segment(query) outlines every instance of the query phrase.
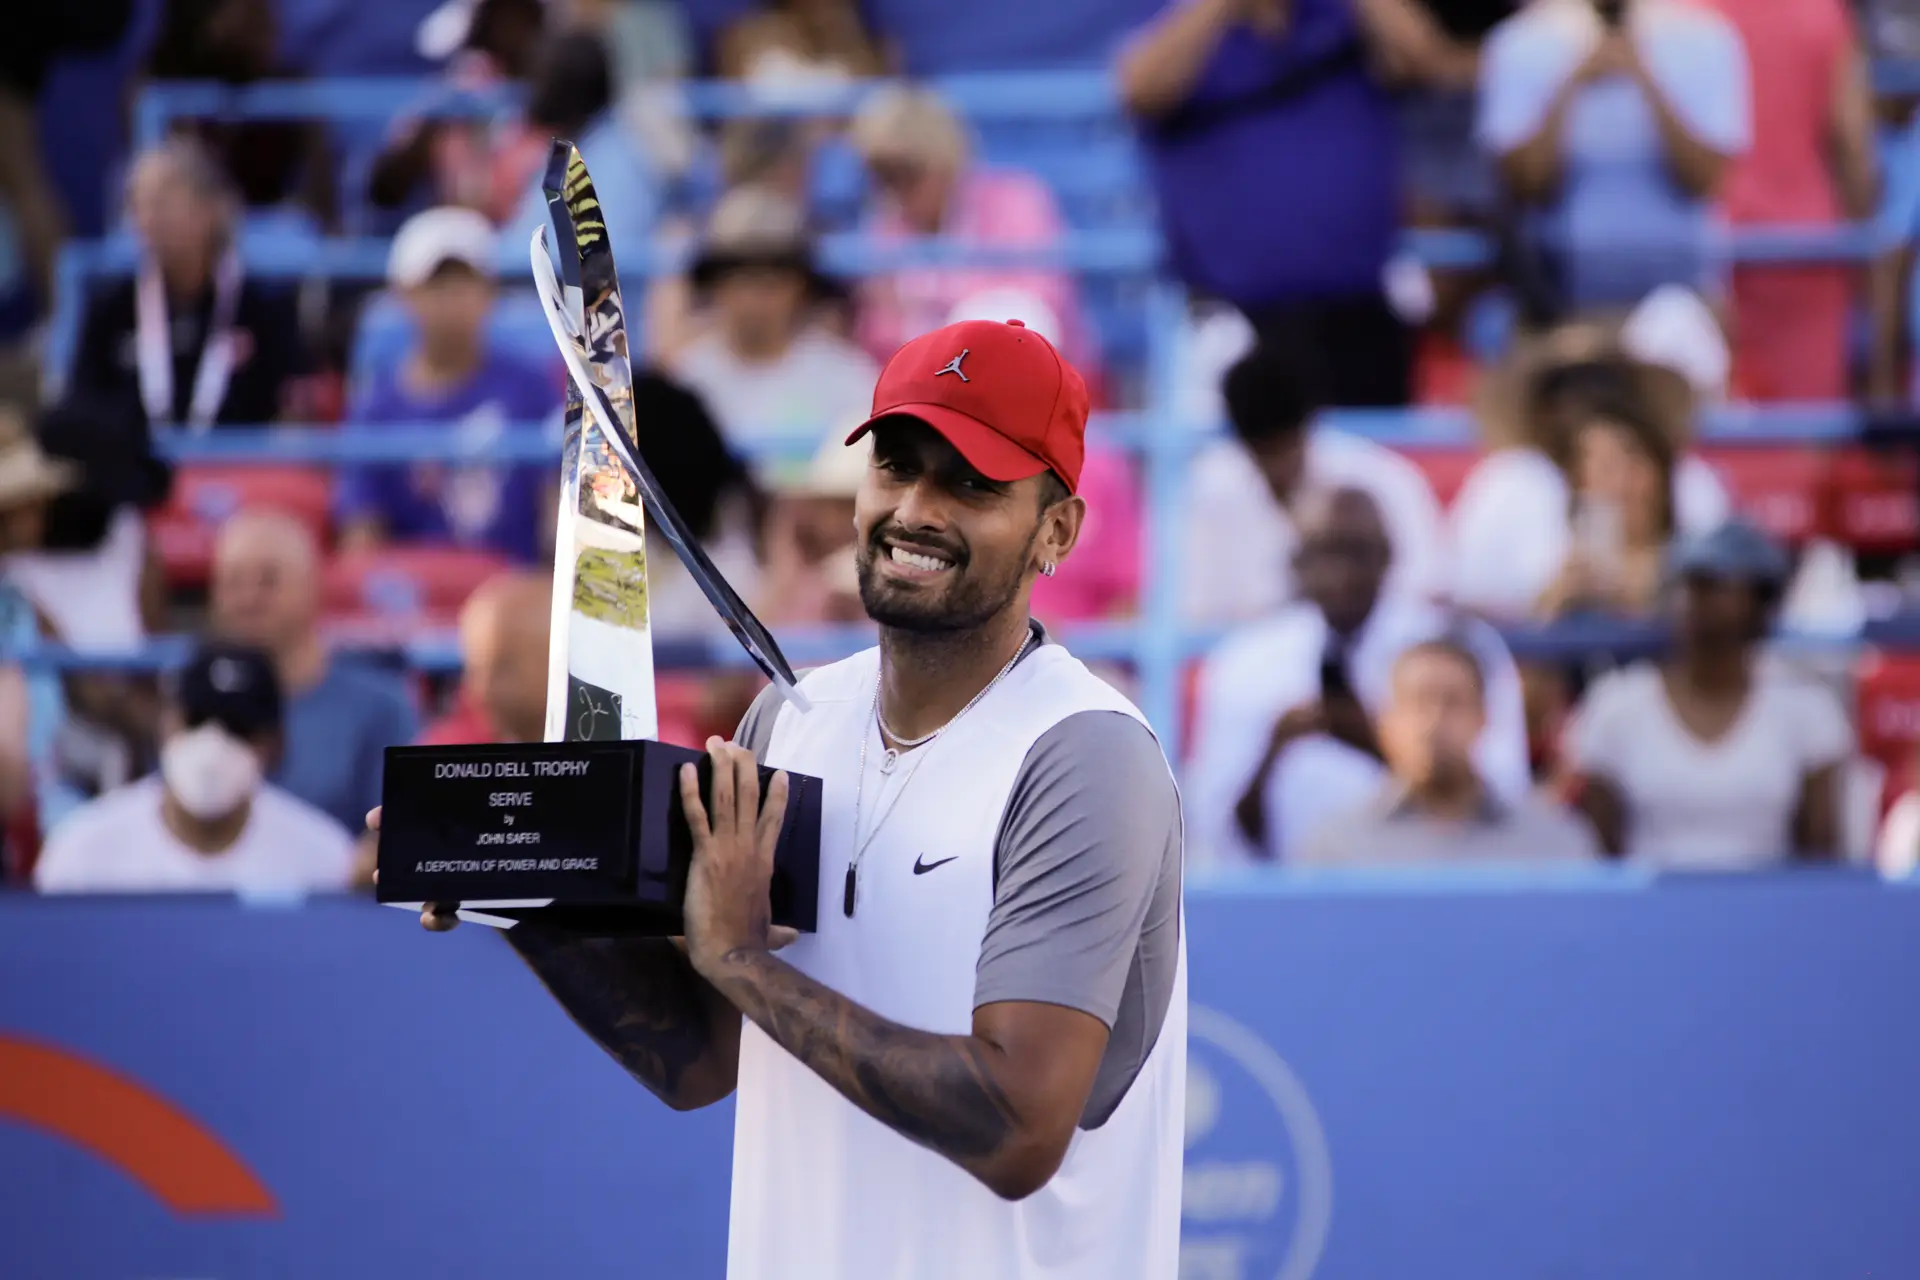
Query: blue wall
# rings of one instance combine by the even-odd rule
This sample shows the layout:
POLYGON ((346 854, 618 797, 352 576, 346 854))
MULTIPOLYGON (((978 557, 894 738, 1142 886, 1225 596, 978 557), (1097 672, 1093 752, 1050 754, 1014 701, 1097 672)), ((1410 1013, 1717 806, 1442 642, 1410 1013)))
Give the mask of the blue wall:
MULTIPOLYGON (((1920 1218, 1911 1209, 1920 1160, 1920 1016, 1909 990, 1920 969, 1920 894, 1844 876, 1638 885, 1614 879, 1380 889, 1338 881, 1276 882, 1189 894, 1194 1020, 1186 1237, 1190 1280, 1499 1280, 1791 1280, 1920 1275, 1920 1218)), ((0 1275, 12 1277, 530 1277, 720 1277, 723 1267, 730 1110, 668 1114, 573 1031, 497 938, 478 928, 432 938, 399 913, 352 901, 279 909, 206 901, 0 901, 0 1041, 62 1048, 127 1075, 197 1119, 250 1167, 278 1203, 277 1218, 180 1216, 105 1162, 14 1118, 0 1122, 0 1275)))

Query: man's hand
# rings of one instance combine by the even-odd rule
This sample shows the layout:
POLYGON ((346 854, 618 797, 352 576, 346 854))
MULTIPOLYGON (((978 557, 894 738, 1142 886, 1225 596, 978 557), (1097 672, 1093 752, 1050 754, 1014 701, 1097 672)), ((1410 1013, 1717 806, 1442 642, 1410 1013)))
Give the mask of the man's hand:
MULTIPOLYGON (((458 905, 429 903, 422 906, 421 923, 428 931, 443 932, 453 929, 459 922, 457 915, 458 905)), ((370 882, 377 886, 377 855, 382 807, 376 806, 366 815, 367 834, 365 838, 367 852, 373 867, 369 875, 370 882)))
POLYGON ((757 762, 750 751, 714 738, 707 744, 714 765, 710 812, 700 796, 695 766, 682 765, 680 780, 682 801, 693 835, 694 850, 683 905, 687 953, 697 972, 704 974, 730 953, 740 950, 773 950, 769 891, 775 851, 787 804, 788 782, 785 772, 775 773, 762 806, 757 762))

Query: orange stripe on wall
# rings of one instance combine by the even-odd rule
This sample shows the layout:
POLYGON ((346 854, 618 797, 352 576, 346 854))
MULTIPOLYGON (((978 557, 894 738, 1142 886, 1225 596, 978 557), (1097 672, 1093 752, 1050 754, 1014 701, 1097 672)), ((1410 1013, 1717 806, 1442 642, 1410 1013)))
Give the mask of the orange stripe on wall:
POLYGON ((279 1208, 271 1192, 223 1141, 173 1103, 134 1080, 69 1051, 0 1034, 0 1118, 10 1118, 42 1129, 83 1149, 127 1175, 177 1214, 277 1216, 279 1208))

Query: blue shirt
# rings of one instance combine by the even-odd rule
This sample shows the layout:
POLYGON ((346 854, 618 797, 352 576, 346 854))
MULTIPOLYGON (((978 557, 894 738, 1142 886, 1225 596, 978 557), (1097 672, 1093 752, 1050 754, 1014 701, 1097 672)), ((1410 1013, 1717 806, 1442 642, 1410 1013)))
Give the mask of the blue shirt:
MULTIPOLYGON (((424 463, 343 468, 336 481, 335 514, 340 522, 376 517, 393 540, 464 546, 492 550, 523 561, 537 561, 543 545, 543 497, 557 480, 554 466, 482 467, 424 463)), ((547 370, 495 350, 464 386, 436 397, 418 397, 403 385, 400 367, 375 373, 349 410, 346 431, 378 431, 380 424, 446 423, 449 429, 472 434, 480 445, 508 430, 545 424, 564 402, 564 385, 547 370)))
POLYGON ((413 702, 397 677, 338 658, 330 660, 321 681, 287 700, 283 756, 272 780, 285 790, 337 819, 351 832, 361 831, 368 811, 379 803, 385 747, 411 743, 419 728, 413 702))
POLYGON ((1246 308, 1381 292, 1384 269, 1397 244, 1400 214, 1398 116, 1393 101, 1369 76, 1360 44, 1363 39, 1349 0, 1295 0, 1284 34, 1275 39, 1238 24, 1223 33, 1185 105, 1201 108, 1257 92, 1283 72, 1321 66, 1326 70, 1299 93, 1277 102, 1245 105, 1229 116, 1169 134, 1156 120, 1142 123, 1142 139, 1173 264, 1188 285, 1246 308))
MULTIPOLYGON (((1531 225, 1558 253, 1566 302, 1573 307, 1631 305, 1660 284, 1677 283, 1714 291, 1725 270, 1725 247, 1709 203, 1684 193, 1671 179, 1653 110, 1635 81, 1621 74, 1581 87, 1570 104, 1561 141, 1562 183, 1556 198, 1532 217, 1531 225)), ((1634 30, 1637 50, 1671 108, 1699 142, 1728 156, 1738 155, 1750 145, 1751 119, 1746 55, 1736 30, 1723 16, 1706 9, 1659 3, 1640 6, 1634 30)), ((1598 37, 1598 20, 1584 1, 1544 0, 1496 27, 1482 51, 1479 133, 1483 147, 1498 157, 1535 137, 1556 94, 1581 65, 1598 37)))

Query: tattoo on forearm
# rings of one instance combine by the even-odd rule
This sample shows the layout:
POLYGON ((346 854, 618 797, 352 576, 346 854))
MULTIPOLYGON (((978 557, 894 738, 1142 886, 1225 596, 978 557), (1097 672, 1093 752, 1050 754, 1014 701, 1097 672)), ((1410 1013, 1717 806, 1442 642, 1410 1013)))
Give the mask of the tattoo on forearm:
POLYGON ((575 1022, 641 1083, 671 1105, 686 1105, 687 1075, 707 1058, 714 1045, 709 1009, 710 989, 670 941, 659 938, 623 939, 577 939, 540 931, 523 922, 506 932, 510 942, 575 1022))
POLYGON ((896 1025, 816 981, 768 953, 750 950, 730 953, 715 976, 717 989, 779 1044, 865 1112, 903 1135, 969 1168, 1001 1151, 1020 1125, 1020 1116, 991 1073, 984 1048, 971 1037, 942 1035, 896 1025))

